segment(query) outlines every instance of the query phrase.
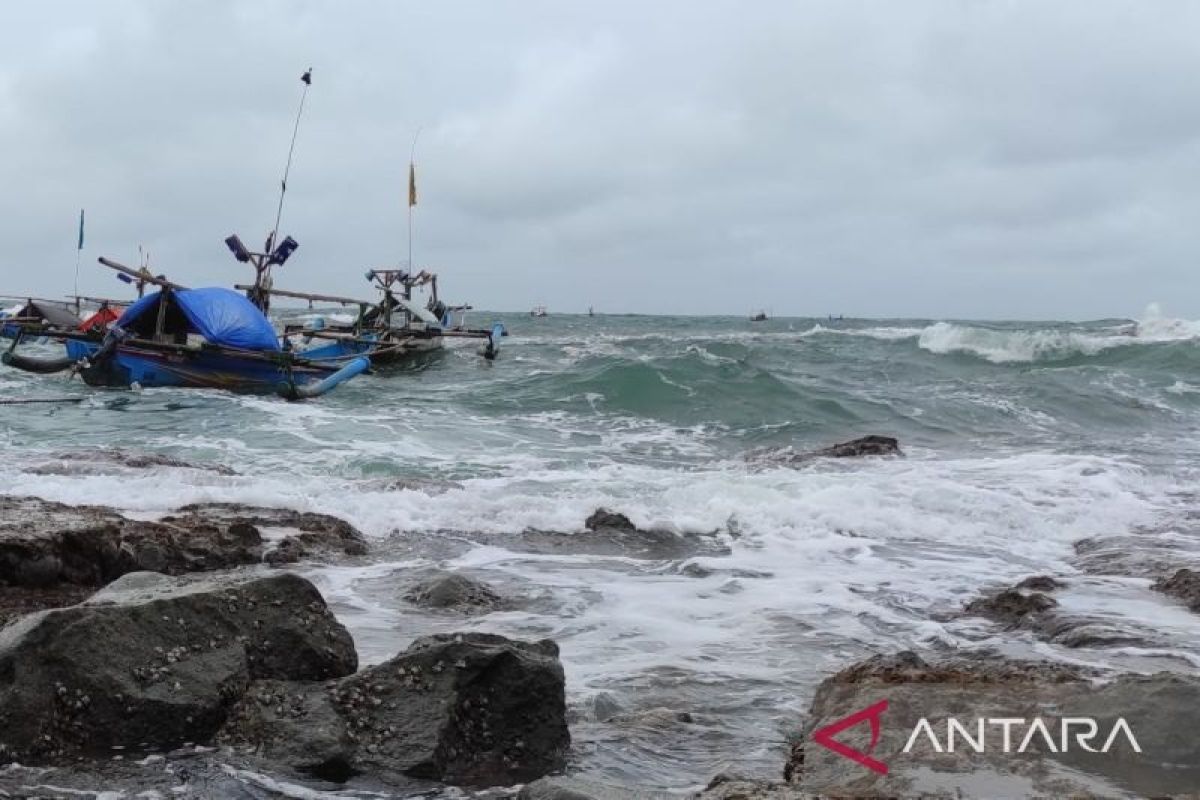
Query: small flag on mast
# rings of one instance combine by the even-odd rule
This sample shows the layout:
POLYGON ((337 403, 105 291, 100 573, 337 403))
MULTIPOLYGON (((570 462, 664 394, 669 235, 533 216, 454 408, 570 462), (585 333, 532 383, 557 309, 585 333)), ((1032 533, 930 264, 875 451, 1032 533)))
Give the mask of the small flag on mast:
POLYGON ((415 180, 415 165, 410 161, 409 183, 408 190, 408 203, 409 207, 417 206, 417 192, 415 180))
POLYGON ((307 85, 311 85, 311 75, 312 69, 310 68, 305 71, 301 78, 302 82, 303 82, 307 85))
POLYGON ((82 250, 84 243, 84 210, 81 208, 79 223, 78 244, 77 249, 82 250))

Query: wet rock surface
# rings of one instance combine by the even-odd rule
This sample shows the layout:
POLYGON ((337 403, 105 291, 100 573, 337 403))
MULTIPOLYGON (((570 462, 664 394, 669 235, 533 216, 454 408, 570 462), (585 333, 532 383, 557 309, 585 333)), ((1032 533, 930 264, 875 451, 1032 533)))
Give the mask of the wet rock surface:
POLYGON ((1039 591, 1025 592, 1015 587, 971 601, 964 609, 968 613, 986 617, 1002 624, 1009 628, 1015 628, 1049 611, 1058 605, 1056 600, 1039 591))
POLYGON ((223 569, 260 562, 273 551, 262 530, 272 527, 291 531, 285 538, 289 558, 269 560, 295 560, 313 554, 361 554, 367 550, 362 535, 346 522, 333 517, 282 510, 220 505, 190 506, 154 522, 130 519, 110 508, 98 506, 70 506, 36 498, 0 496, 0 595, 5 587, 51 587, 62 583, 98 587, 130 572, 144 570, 175 574, 223 569))
POLYGON ((416 583, 404 595, 405 599, 412 604, 429 609, 453 611, 464 613, 484 613, 501 607, 506 604, 501 595, 485 582, 460 573, 438 572, 416 583))
POLYGON ((592 531, 603 530, 609 530, 629 532, 636 532, 637 528, 634 524, 626 515, 603 508, 599 508, 584 521, 585 528, 592 531))
POLYGON ((848 668, 825 680, 818 688, 802 735, 787 769, 791 786, 806 792, 844 796, 954 796, 1171 795, 1192 791, 1200 782, 1200 741, 1186 733, 1193 728, 1190 718, 1200 700, 1200 676, 1175 674, 1121 675, 1101 683, 1095 673, 1063 664, 1012 661, 989 653, 930 663, 910 651, 891 656, 877 656, 848 668), (814 742, 813 733, 866 709, 878 709, 885 700, 878 740, 872 748, 869 719, 835 732, 833 739, 888 766, 886 776, 814 742), (1108 753, 1087 751, 1072 735, 1065 750, 1061 745, 1062 718, 1093 718, 1098 729, 1087 742, 1100 751, 1121 718, 1134 733, 1140 754, 1123 734, 1115 739, 1108 753), (961 742, 953 752, 947 748, 949 719, 958 720, 972 737, 977 736, 977 719, 984 719, 989 743, 981 753, 961 742), (1010 753, 999 743, 1003 732, 988 719, 1023 719, 1013 730, 1010 753), (942 746, 940 752, 924 734, 906 751, 912 732, 924 718, 942 746), (1028 746, 1021 746, 1037 719, 1043 719, 1048 735, 1035 734, 1028 746))
POLYGON ((898 439, 894 437, 878 435, 869 435, 817 450, 799 451, 792 447, 775 447, 752 450, 746 454, 747 460, 766 465, 803 465, 822 458, 856 458, 872 456, 895 456, 902 455, 898 439))
POLYGON ((192 462, 158 453, 132 450, 121 448, 104 447, 86 450, 60 451, 35 460, 23 469, 25 473, 40 475, 88 475, 111 474, 115 471, 135 471, 166 467, 211 472, 221 476, 234 476, 238 474, 235 470, 221 464, 202 462, 192 462))
POLYGON ((221 743, 249 749, 296 772, 336 782, 363 773, 382 776, 399 775, 474 786, 509 785, 535 779, 563 766, 570 738, 567 730, 563 673, 556 646, 552 641, 523 642, 489 634, 467 633, 422 637, 397 657, 344 679, 320 683, 265 681, 254 684, 225 724, 219 736, 221 743))
POLYGON ((197 528, 211 529, 236 525, 251 525, 261 530, 274 529, 289 531, 279 542, 275 550, 286 548, 290 551, 288 558, 271 557, 274 551, 267 549, 266 556, 268 561, 286 561, 315 556, 344 555, 362 555, 368 552, 365 536, 350 523, 330 515, 273 508, 264 508, 234 504, 213 503, 182 506, 176 514, 164 518, 163 522, 197 528))
POLYGON ((87 599, 95 590, 91 587, 68 584, 57 584, 49 587, 0 587, 0 628, 15 619, 27 614, 42 610, 74 605, 87 599))
POLYGON ((0 586, 49 586, 59 583, 99 586, 131 571, 148 570, 175 573, 219 569, 260 561, 262 542, 259 532, 248 524, 190 526, 132 520, 107 507, 72 506, 26 497, 0 497, 0 586))
POLYGON ((583 531, 571 533, 534 530, 526 530, 518 536, 504 537, 491 537, 491 541, 519 551, 540 554, 567 553, 593 555, 609 555, 656 560, 681 559, 696 555, 725 555, 731 552, 720 531, 702 532, 678 532, 662 529, 645 529, 637 527, 626 515, 601 508, 586 518, 583 531))
POLYGON ((753 781, 732 776, 717 775, 704 790, 696 796, 696 800, 808 800, 814 796, 786 783, 753 781))
POLYGON ((1095 647, 1109 647, 1127 645, 1148 646, 1152 643, 1143 638, 1143 632, 1115 626, 1108 620, 1077 613, 1069 614, 1061 612, 1059 602, 1047 593, 1066 587, 1066 583, 1051 576, 1030 576, 1012 587, 986 595, 970 602, 964 608, 964 614, 984 617, 1002 625, 1006 631, 1027 630, 1044 640, 1072 648, 1095 647))
POLYGON ((1181 568, 1169 576, 1157 579, 1151 587, 1155 590, 1176 598, 1184 602, 1191 611, 1200 613, 1200 572, 1186 568, 1181 568))
POLYGON ((113 748, 160 749, 209 739, 253 679, 319 680, 353 673, 358 661, 349 633, 332 616, 313 584, 295 575, 169 577, 153 573, 134 573, 124 577, 81 604, 27 615, 0 631, 0 760, 50 761, 79 754, 110 754, 113 748))
POLYGON ((679 796, 656 792, 638 791, 628 788, 613 786, 598 781, 566 776, 554 776, 540 779, 524 786, 516 795, 517 800, 665 800, 679 796))

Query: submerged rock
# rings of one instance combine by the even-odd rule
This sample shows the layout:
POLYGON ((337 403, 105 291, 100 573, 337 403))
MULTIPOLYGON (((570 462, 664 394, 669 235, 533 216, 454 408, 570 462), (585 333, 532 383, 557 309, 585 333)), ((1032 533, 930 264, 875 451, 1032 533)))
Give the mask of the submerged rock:
POLYGON ((617 713, 609 717, 606 721, 618 726, 627 727, 672 728, 682 725, 693 724, 695 720, 692 714, 686 711, 679 711, 664 707, 656 707, 638 711, 617 713))
POLYGON ((820 683, 788 772, 792 786, 813 794, 843 796, 1126 796, 1160 796, 1188 792, 1200 783, 1200 740, 1189 734, 1194 724, 1190 718, 1200 702, 1200 677, 1191 674, 1121 675, 1098 685, 1095 673, 1063 664, 1015 661, 985 653, 931 664, 910 651, 892 656, 877 656, 846 669, 820 683), (881 770, 840 754, 817 739, 818 733, 857 713, 859 722, 825 731, 822 736, 869 757, 881 770), (1062 747, 1063 718, 1094 720, 1097 729, 1084 738, 1094 752, 1080 746, 1077 735, 1089 733, 1086 723, 1072 729, 1066 748, 1062 747), (958 736, 958 748, 947 748, 951 718, 974 739, 984 730, 982 753, 958 736), (1124 720, 1139 748, 1120 732, 1106 752, 1100 752, 1120 719, 1124 720), (994 720, 1014 720, 1008 753, 1003 746, 1003 732, 994 720), (1042 737, 1034 721, 1040 719, 1048 735, 1042 737), (874 742, 871 717, 880 722, 874 742))
POLYGON ((1019 582, 1014 588, 1018 590, 1024 589, 1039 592, 1050 592, 1063 588, 1068 584, 1051 576, 1042 575, 1028 577, 1019 582))
POLYGON ((466 612, 492 611, 502 605, 502 598, 488 584, 459 573, 447 573, 443 572, 421 581, 411 588, 405 595, 405 599, 414 604, 425 608, 466 612))
POLYGON ((523 531, 518 540, 504 543, 509 547, 527 552, 544 553, 568 552, 575 554, 627 556, 633 558, 664 559, 679 559, 697 555, 726 555, 730 552, 728 546, 720 537, 720 531, 701 533, 678 533, 670 530, 638 528, 626 515, 599 508, 584 521, 585 531, 572 533, 532 530, 523 531))
POLYGON ((517 800, 636 800, 670 800, 679 797, 655 792, 635 791, 627 788, 611 786, 590 780, 568 776, 554 776, 539 779, 524 786, 516 795, 517 800))
POLYGON ((603 530, 611 530, 629 532, 636 532, 637 528, 631 520, 623 514, 610 511, 604 508, 599 508, 585 520, 585 528, 592 531, 603 530))
POLYGON ((335 620, 312 583, 289 573, 265 577, 211 576, 172 578, 152 573, 129 574, 82 604, 28 615, 0 631, 0 758, 42 762, 76 754, 110 755, 113 748, 170 748, 189 741, 203 742, 212 736, 253 679, 317 680, 351 674, 358 664, 350 634, 335 620))
POLYGON ((838 458, 872 456, 895 455, 901 454, 898 439, 893 437, 877 435, 870 435, 831 446, 811 453, 811 457, 827 457, 838 458))
POLYGON ((1011 588, 969 602, 964 609, 968 613, 986 617, 1002 624, 1009 628, 1020 627, 1029 617, 1042 614, 1057 606, 1057 601, 1045 594, 1038 592, 1023 593, 1016 588, 1011 588))
POLYGON ((115 469, 142 470, 154 468, 178 468, 212 472, 222 476, 233 476, 239 474, 234 470, 222 464, 191 462, 157 453, 109 447, 95 449, 57 452, 46 456, 44 460, 37 460, 22 469, 26 473, 41 475, 80 475, 111 474, 115 469))
POLYGON ((1007 630, 1025 629, 1031 631, 1040 638, 1071 648, 1135 645, 1146 646, 1150 644, 1137 632, 1116 628, 1111 621, 1078 614, 1067 615, 1057 612, 1058 601, 1043 592, 1057 590, 1066 584, 1048 576, 1032 576, 1011 587, 969 602, 964 608, 965 614, 982 616, 1003 625, 1007 630), (1028 591, 1041 588, 1045 591, 1028 591))
POLYGON ((695 796, 696 800, 816 800, 814 796, 797 788, 784 783, 755 781, 739 777, 721 774, 714 777, 702 792, 695 796))
POLYGON ((323 683, 266 681, 254 684, 229 719, 219 737, 222 743, 245 747, 301 773, 341 782, 360 772, 386 777, 391 774, 473 786, 507 785, 536 779, 562 766, 570 740, 566 720, 563 672, 556 645, 548 640, 532 643, 479 632, 423 637, 395 658, 349 677, 323 683))
POLYGON ((763 464, 784 465, 799 465, 823 458, 843 458, 902 455, 898 440, 893 437, 877 435, 869 435, 813 451, 799 451, 790 446, 762 448, 748 452, 746 456, 747 460, 763 464))
POLYGON ((1200 573, 1187 568, 1181 568, 1169 577, 1161 577, 1153 583, 1152 588, 1158 591, 1183 601, 1191 611, 1200 612, 1200 573))

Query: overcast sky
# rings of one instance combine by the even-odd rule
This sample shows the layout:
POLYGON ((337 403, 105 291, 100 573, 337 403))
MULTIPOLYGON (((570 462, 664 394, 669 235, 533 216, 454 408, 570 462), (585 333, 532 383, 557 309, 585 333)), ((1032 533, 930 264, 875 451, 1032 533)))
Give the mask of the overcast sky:
POLYGON ((94 262, 100 254, 135 264, 139 243, 150 250, 153 268, 189 285, 233 284, 250 276, 221 243, 233 231, 257 245, 270 229, 305 68, 314 68, 281 227, 302 245, 276 277, 277 287, 370 296, 363 271, 406 259, 406 177, 411 141, 418 130, 415 261, 439 271, 446 298, 492 309, 523 310, 541 302, 558 311, 742 314, 762 306, 783 314, 954 318, 1136 318, 1154 300, 1170 315, 1200 318, 1200 2, 695 2, 494 2, 104 2, 4 3, 0 22, 0 292, 63 294, 72 288, 78 208, 88 209, 80 288, 112 295, 124 288, 94 262))

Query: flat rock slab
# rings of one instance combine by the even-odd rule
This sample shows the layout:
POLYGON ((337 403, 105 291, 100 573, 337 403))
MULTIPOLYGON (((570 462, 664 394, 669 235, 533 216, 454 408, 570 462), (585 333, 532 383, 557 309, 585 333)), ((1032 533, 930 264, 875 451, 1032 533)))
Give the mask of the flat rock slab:
POLYGON ((261 562, 273 552, 260 529, 270 526, 288 529, 293 543, 289 558, 268 560, 294 560, 319 553, 358 554, 366 551, 365 539, 351 525, 333 517, 282 510, 223 505, 190 506, 158 521, 131 520, 112 508, 97 506, 71 506, 30 497, 0 496, 0 586, 47 587, 62 583, 100 586, 130 572, 144 570, 173 574, 223 569, 261 562))
POLYGON ((323 683, 268 681, 254 683, 218 736, 220 743, 249 748, 264 758, 304 774, 341 782, 357 774, 405 776, 473 786, 509 785, 534 779, 563 766, 570 738, 567 730, 563 672, 554 642, 522 642, 480 632, 422 637, 397 657, 347 678, 323 683))
POLYGON ((210 739, 253 679, 317 680, 351 674, 358 664, 350 634, 334 618, 311 582, 286 572, 262 577, 229 575, 176 578, 145 572, 127 575, 81 604, 27 615, 0 630, 0 760, 50 761, 81 754, 110 755, 113 747, 157 750, 210 739))
POLYGON ((131 472, 159 468, 189 469, 210 472, 222 476, 233 476, 238 474, 235 470, 220 464, 204 462, 192 462, 158 453, 120 448, 105 447, 85 450, 76 450, 55 452, 40 458, 34 457, 21 470, 27 473, 41 475, 96 475, 131 472))

